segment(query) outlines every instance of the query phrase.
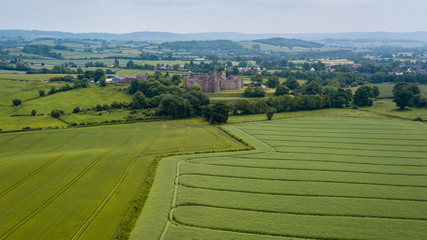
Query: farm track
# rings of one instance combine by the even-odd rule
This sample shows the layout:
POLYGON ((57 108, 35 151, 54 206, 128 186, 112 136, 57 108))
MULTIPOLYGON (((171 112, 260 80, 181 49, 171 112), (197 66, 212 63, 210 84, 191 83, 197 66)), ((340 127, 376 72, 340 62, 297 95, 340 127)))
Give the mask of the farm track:
MULTIPOLYGON (((203 156, 190 156, 177 162, 173 196, 167 222, 163 229, 160 239, 165 239, 171 225, 218 231, 232 232, 262 236, 273 236, 306 239, 354 239, 342 237, 328 237, 320 235, 289 234, 285 231, 279 233, 247 228, 242 228, 232 225, 225 228, 222 224, 206 226, 190 217, 183 221, 175 212, 182 207, 189 208, 204 208, 246 212, 301 216, 333 217, 351 219, 364 219, 389 220, 409 222, 413 221, 426 222, 427 218, 419 215, 380 214, 337 212, 328 213, 305 210, 291 209, 275 210, 252 207, 240 207, 222 202, 226 205, 218 205, 214 202, 209 204, 192 202, 191 198, 185 199, 183 203, 178 203, 181 187, 186 187, 190 193, 197 189, 215 192, 252 194, 251 195, 303 197, 318 199, 339 199, 345 201, 357 201, 368 200, 391 201, 404 205, 405 203, 427 203, 427 196, 419 195, 402 195, 396 194, 401 190, 407 189, 411 191, 425 190, 427 186, 423 180, 427 175, 425 169, 427 165, 421 162, 427 160, 427 152, 423 149, 426 145, 421 143, 427 142, 423 128, 416 132, 409 132, 415 128, 392 128, 378 124, 364 125, 357 128, 344 124, 335 124, 328 123, 320 124, 321 129, 297 129, 313 125, 295 124, 290 129, 281 125, 258 128, 245 124, 237 129, 251 136, 259 136, 258 140, 270 148, 269 150, 260 150, 241 153, 233 153, 207 157, 203 156), (348 191, 317 192, 312 193, 296 189, 289 191, 285 188, 282 192, 274 188, 269 191, 268 185, 280 182, 284 183, 331 184, 331 188, 355 189, 355 193, 348 191), (338 178, 348 173, 355 174, 364 174, 370 177, 367 181, 358 181, 358 178, 339 179, 328 179, 327 173, 338 173, 338 178), (277 172, 277 177, 268 176, 268 172, 251 176, 251 172, 243 169, 253 170, 262 169, 291 171, 295 172, 287 177, 286 172, 281 175, 277 172), (311 175, 313 179, 295 178, 296 171, 303 171, 308 173, 326 173, 322 175, 311 175), (310 167, 309 163, 331 163, 334 168, 322 168, 310 167), (243 181, 235 182, 240 179, 249 181, 253 180, 258 181, 258 187, 251 187, 243 181), (396 189, 386 195, 376 194, 376 189, 396 189), (264 139, 263 136, 284 137, 298 137, 298 140, 288 139, 264 139), (397 178, 392 183, 386 182, 377 176, 392 176, 397 178), (409 184, 399 183, 397 177, 418 177, 409 179, 409 184), (328 159, 334 156, 353 157, 349 161, 328 159), (264 163, 252 166, 249 164, 257 160, 269 160, 264 163), (350 139, 354 142, 329 141, 329 139, 350 139), (284 134, 280 134, 268 127, 280 127, 284 134), (367 186, 366 190, 375 194, 361 192, 358 186, 367 186), (202 165, 217 167, 210 170, 203 167, 189 167, 202 165), (402 150, 396 149, 380 149, 384 147, 402 147, 402 150), (333 144, 337 146, 312 146, 316 144, 333 144), (371 144, 363 142, 363 140, 379 141, 371 144), (388 140, 397 142, 382 143, 381 140, 388 140), (413 151, 408 150, 403 147, 414 147, 413 151), (365 146, 372 146, 372 149, 361 148, 365 146), (241 159, 236 164, 232 159, 241 159), (380 158, 381 162, 375 162, 375 158, 380 158), (293 158, 296 154, 303 158, 293 158), (271 164, 281 162, 280 166, 271 164), (410 169, 421 168, 415 172, 410 169), (264 181, 266 189, 261 188, 264 181), (240 168, 245 175, 239 174, 240 168), (246 164, 244 160, 252 160, 246 164), (415 144, 405 143, 406 140, 415 144), (420 179, 419 185, 415 180, 420 179), (286 156, 292 154, 291 159, 286 156), (376 167, 371 169, 362 167, 376 167), (394 167, 382 169, 380 167, 394 167), (248 187, 239 187, 243 184, 248 187), (287 166, 291 161, 293 165, 287 166), (387 160, 393 161, 387 164, 387 160), (395 160, 401 160, 401 164, 395 160), (339 169, 343 167, 348 169, 339 169)), ((215 223, 215 217, 207 222, 215 223)), ((193 211, 183 211, 187 214, 193 211)), ((268 122, 260 125, 267 126, 268 122)))
POLYGON ((182 140, 178 151, 182 152, 184 149, 185 144, 188 137, 189 131, 190 133, 191 126, 187 126, 182 140))
POLYGON ((80 173, 64 186, 58 190, 55 194, 50 197, 38 207, 22 219, 15 224, 8 230, 0 236, 1 239, 6 239, 12 235, 16 231, 28 222, 48 206, 65 192, 76 183, 99 162, 108 155, 112 152, 123 146, 129 142, 134 136, 139 129, 140 128, 136 128, 129 137, 124 140, 121 144, 114 148, 110 150, 105 152, 99 156, 86 167, 80 173))
MULTIPOLYGON (((136 156, 132 158, 127 167, 117 181, 113 187, 92 212, 89 216, 72 237, 71 240, 77 239, 81 239, 84 233, 95 219, 116 193, 132 170, 135 164, 137 159, 143 156, 136 156)), ((141 154, 146 154, 149 150, 160 137, 165 130, 166 130, 167 126, 165 123, 162 127, 152 140, 151 140, 141 154)), ((134 136, 135 131, 131 136, 134 136)))
MULTIPOLYGON (((55 162, 64 157, 64 153, 54 157, 50 160, 29 174, 19 181, 2 192, 0 192, 0 198, 1 198, 10 192, 14 190, 35 176, 43 170, 51 165, 55 162)), ((53 150, 48 151, 47 153, 58 150, 63 147, 65 146, 81 133, 81 131, 67 139, 66 141, 57 148, 53 150)), ((106 132, 92 144, 87 146, 86 149, 88 149, 94 146, 100 142, 109 132, 106 132)))

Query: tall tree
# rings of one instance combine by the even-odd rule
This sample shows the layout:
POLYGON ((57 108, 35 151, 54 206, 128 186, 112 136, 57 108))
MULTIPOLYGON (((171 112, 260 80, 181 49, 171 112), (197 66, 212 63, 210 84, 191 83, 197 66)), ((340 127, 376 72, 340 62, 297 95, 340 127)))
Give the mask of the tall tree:
POLYGON ((372 101, 371 97, 373 97, 373 95, 372 88, 368 86, 363 86, 359 88, 358 88, 355 93, 354 96, 354 104, 360 107, 367 106, 372 106, 373 101, 372 101))
POLYGON ((401 109, 399 110, 404 110, 406 106, 412 107, 414 103, 414 101, 418 96, 421 92, 418 86, 414 84, 410 84, 405 82, 398 82, 393 88, 393 94, 394 98, 393 101, 397 104, 395 105, 401 109))

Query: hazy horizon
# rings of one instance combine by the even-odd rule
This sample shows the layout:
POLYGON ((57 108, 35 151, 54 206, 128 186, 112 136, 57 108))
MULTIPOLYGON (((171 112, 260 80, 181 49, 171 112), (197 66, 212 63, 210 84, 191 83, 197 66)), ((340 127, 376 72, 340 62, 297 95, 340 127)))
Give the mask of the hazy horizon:
POLYGON ((14 29, 56 31, 78 33, 128 33, 144 31, 180 33, 200 33, 223 32, 253 34, 261 34, 282 33, 289 34, 322 33, 375 32, 412 32, 427 31, 427 14, 424 13, 427 8, 427 1, 423 0, 300 0, 189 0, 125 0, 118 2, 110 0, 77 0, 73 1, 57 0, 17 0, 4 3, 0 24, 0 29, 14 29))

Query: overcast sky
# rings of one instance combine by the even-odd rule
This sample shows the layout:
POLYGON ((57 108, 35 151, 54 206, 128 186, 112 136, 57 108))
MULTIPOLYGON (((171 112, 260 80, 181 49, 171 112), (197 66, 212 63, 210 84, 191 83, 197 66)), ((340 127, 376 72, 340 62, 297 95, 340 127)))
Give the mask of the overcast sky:
POLYGON ((332 32, 381 31, 398 32, 427 31, 427 0, 8 0, 1 3, 0 29, 50 30, 72 32, 98 32, 121 33, 140 31, 159 31, 181 33, 210 32, 269 33, 328 33, 332 32))

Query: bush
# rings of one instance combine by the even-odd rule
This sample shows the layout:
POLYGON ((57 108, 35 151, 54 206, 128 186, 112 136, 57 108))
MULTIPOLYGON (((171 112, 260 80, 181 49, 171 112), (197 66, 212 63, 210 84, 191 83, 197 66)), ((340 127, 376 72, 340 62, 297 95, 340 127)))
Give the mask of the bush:
POLYGON ((73 113, 78 113, 82 110, 78 107, 75 107, 73 110, 73 113))
POLYGON ((37 114, 36 110, 32 110, 31 113, 32 116, 36 116, 37 114))
POLYGON ((40 97, 44 97, 45 95, 45 90, 39 90, 39 95, 40 97))
POLYGON ((412 120, 414 121, 419 121, 423 122, 423 119, 421 117, 417 117, 412 120))
POLYGON ((55 118, 59 118, 61 115, 61 111, 59 110, 52 110, 51 112, 51 116, 55 118))
POLYGON ((22 101, 19 99, 14 99, 13 101, 12 99, 13 106, 16 106, 14 107, 21 105, 22 101))

